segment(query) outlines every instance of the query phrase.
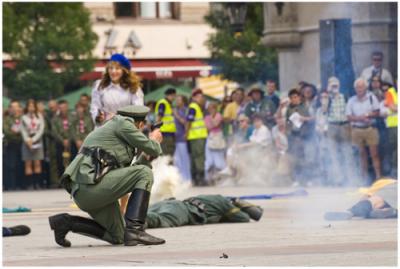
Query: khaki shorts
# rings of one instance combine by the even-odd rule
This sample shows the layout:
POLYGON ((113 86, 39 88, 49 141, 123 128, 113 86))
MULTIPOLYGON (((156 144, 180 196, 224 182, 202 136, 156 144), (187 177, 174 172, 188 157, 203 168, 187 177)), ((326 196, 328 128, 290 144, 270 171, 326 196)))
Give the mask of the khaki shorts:
POLYGON ((379 134, 377 129, 372 127, 364 128, 360 128, 352 127, 351 130, 351 136, 352 142, 353 144, 361 147, 366 146, 375 146, 379 144, 379 134))

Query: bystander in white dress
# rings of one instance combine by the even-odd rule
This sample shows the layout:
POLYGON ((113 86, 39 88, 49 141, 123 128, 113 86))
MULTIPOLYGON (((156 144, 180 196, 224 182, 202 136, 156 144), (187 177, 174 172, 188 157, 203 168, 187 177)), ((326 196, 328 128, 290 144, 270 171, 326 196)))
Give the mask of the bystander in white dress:
POLYGON ((111 82, 108 86, 102 89, 99 88, 100 80, 95 82, 92 92, 91 115, 93 120, 95 123, 95 119, 98 115, 99 111, 105 112, 105 120, 112 118, 116 113, 119 108, 130 105, 144 105, 144 96, 143 91, 139 88, 136 93, 132 93, 128 90, 123 89, 119 84, 115 84, 111 82))

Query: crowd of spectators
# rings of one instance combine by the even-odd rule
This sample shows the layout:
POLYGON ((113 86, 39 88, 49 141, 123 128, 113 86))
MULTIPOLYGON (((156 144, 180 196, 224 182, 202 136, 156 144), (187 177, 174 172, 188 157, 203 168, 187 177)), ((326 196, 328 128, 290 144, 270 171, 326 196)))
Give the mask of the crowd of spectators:
POLYGON ((30 98, 26 103, 24 108, 20 102, 13 99, 10 103, 8 109, 4 112, 3 121, 3 189, 6 190, 25 189, 58 188, 59 184, 58 180, 66 167, 77 153, 84 139, 93 130, 94 125, 89 112, 90 100, 90 95, 82 94, 73 111, 70 111, 68 102, 64 100, 57 101, 53 99, 48 101, 46 110, 44 101, 36 101, 30 98))
MULTIPOLYGON (((171 161, 178 168, 184 180, 192 180, 194 186, 211 185, 227 175, 240 181, 250 176, 249 169, 261 175, 273 175, 273 181, 278 185, 283 182, 294 185, 344 186, 358 184, 368 184, 383 176, 397 177, 397 91, 390 72, 382 68, 383 54, 375 51, 372 55, 372 66, 363 70, 359 78, 354 81, 354 89, 343 89, 338 78, 333 76, 328 80, 326 89, 319 89, 311 83, 302 81, 295 87, 286 91, 278 90, 276 81, 271 80, 265 81, 265 87, 253 87, 247 91, 242 88, 237 88, 220 102, 206 101, 201 91, 195 90, 190 101, 186 96, 176 94, 175 89, 167 89, 165 98, 157 102, 151 101, 146 104, 152 110, 147 117, 148 127, 159 121, 165 122, 162 131, 164 138, 162 146, 164 154, 172 156, 171 161), (356 95, 350 96, 343 94, 354 91, 356 95), (205 158, 201 158, 203 149, 205 158), (267 159, 268 166, 263 165, 267 159), (207 132, 200 131, 203 127, 207 132)), ((3 132, 4 190, 51 187, 58 187, 58 178, 79 149, 85 137, 94 127, 90 112, 90 96, 82 95, 73 113, 69 112, 67 101, 50 100, 46 111, 43 103, 29 100, 23 110, 18 101, 12 101, 4 116, 3 132)))

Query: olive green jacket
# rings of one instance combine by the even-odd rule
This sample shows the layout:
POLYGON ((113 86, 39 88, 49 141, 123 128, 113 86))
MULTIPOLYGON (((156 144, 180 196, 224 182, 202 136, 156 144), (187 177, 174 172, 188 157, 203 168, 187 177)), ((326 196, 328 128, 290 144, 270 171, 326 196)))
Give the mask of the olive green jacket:
POLYGON ((62 118, 58 115, 53 117, 52 122, 51 131, 55 140, 59 143, 62 143, 65 139, 71 140, 73 136, 72 127, 74 117, 72 115, 68 114, 67 116, 68 120, 68 129, 64 130, 63 126, 63 122, 62 118))
POLYGON ((73 120, 72 127, 72 137, 74 141, 80 140, 84 140, 87 136, 94 128, 94 124, 92 119, 90 115, 86 113, 85 113, 83 118, 83 122, 84 128, 83 132, 80 131, 79 124, 80 119, 78 115, 75 116, 73 120))
MULTIPOLYGON (((8 116, 4 118, 3 125, 3 129, 4 139, 3 143, 22 143, 22 137, 21 132, 17 133, 14 133, 11 129, 15 122, 17 118, 16 118, 12 116, 8 116)), ((18 118, 21 122, 21 117, 19 117, 18 118)))
MULTIPOLYGON (((126 167, 130 165, 133 159, 137 155, 136 151, 139 150, 151 156, 157 157, 162 154, 162 152, 160 144, 148 138, 138 129, 134 126, 134 120, 128 117, 117 115, 107 122, 101 127, 96 129, 87 136, 83 143, 82 147, 86 147, 90 148, 95 147, 99 147, 106 151, 110 154, 115 157, 120 167, 126 167)), ((95 184, 94 178, 95 172, 91 157, 80 153, 76 157, 66 169, 63 175, 68 175, 72 181, 82 184, 95 184)), ((150 166, 149 162, 143 158, 138 158, 137 164, 142 164, 150 166)))

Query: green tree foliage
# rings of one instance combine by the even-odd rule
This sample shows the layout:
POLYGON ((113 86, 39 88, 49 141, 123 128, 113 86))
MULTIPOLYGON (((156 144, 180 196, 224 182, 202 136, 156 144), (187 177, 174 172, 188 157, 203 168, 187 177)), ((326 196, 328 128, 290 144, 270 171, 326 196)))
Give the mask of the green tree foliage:
POLYGON ((244 30, 242 34, 236 37, 230 28, 229 19, 226 10, 226 3, 214 4, 220 6, 215 6, 205 18, 210 25, 217 30, 215 34, 212 34, 207 42, 207 45, 211 51, 213 61, 214 59, 223 77, 241 83, 250 83, 258 81, 264 81, 267 79, 273 79, 277 80, 278 75, 277 60, 277 54, 274 49, 265 47, 261 42, 264 27, 263 22, 263 4, 259 2, 247 3, 247 13, 244 30))
POLYGON ((21 99, 31 97, 43 98, 56 97, 63 94, 64 85, 77 80, 81 73, 92 69, 93 65, 92 51, 97 41, 97 35, 92 31, 88 12, 81 3, 44 3, 36 2, 27 3, 9 2, 3 4, 3 51, 11 56, 18 63, 14 69, 3 68, 5 85, 9 88, 9 97, 21 99))

